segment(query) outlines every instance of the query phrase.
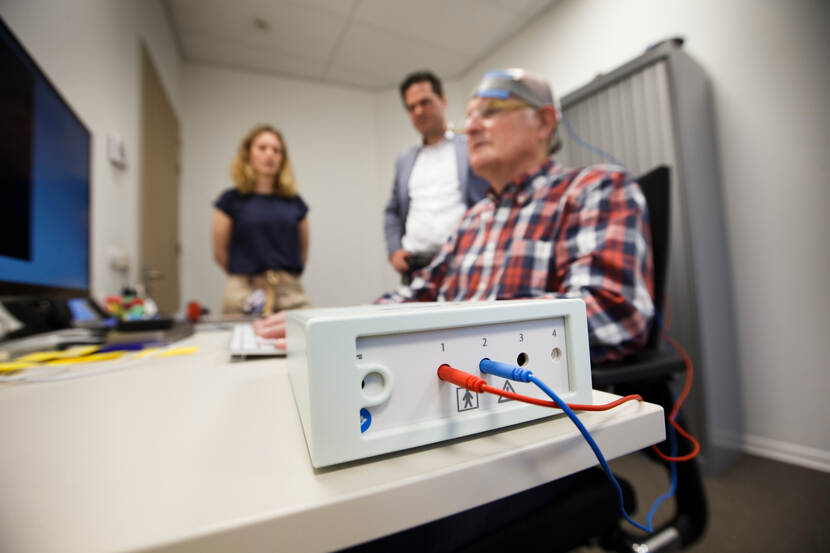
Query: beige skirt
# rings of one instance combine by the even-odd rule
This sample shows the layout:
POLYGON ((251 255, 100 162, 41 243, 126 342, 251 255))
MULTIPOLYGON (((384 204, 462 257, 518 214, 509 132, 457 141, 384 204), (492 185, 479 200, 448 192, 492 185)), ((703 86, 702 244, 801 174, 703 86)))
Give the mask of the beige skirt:
POLYGON ((280 270, 272 270, 262 274, 249 275, 229 274, 222 301, 222 310, 224 314, 243 314, 246 300, 255 290, 260 289, 264 291, 266 299, 262 314, 268 314, 288 309, 295 309, 312 307, 301 284, 299 278, 288 272, 280 270))

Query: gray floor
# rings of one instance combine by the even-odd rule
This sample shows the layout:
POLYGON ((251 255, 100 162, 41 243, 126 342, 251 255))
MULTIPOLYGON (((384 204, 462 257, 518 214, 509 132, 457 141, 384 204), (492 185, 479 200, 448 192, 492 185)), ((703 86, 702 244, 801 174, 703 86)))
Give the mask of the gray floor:
MULTIPOLYGON (((712 552, 724 553, 739 552, 830 552, 830 474, 749 455, 742 455, 717 478, 704 478, 709 508, 709 526, 702 540, 686 550, 693 553, 712 552)), ((633 455, 611 462, 612 469, 634 485, 638 499, 639 511, 633 517, 637 522, 644 523, 646 514, 654 499, 667 490, 668 483, 663 470, 643 456, 633 455)), ((656 519, 669 519, 673 513, 674 504, 667 501, 659 510, 656 519)), ((583 548, 580 553, 592 553, 599 550, 592 548, 583 548)))

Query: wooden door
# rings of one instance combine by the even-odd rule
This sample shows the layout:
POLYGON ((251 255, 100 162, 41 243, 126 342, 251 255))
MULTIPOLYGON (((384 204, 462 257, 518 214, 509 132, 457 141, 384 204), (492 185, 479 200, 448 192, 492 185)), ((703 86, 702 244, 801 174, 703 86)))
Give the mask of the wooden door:
POLYGON ((140 232, 141 272, 139 276, 148 294, 158 305, 160 312, 164 314, 174 314, 180 307, 179 280, 179 231, 178 222, 179 200, 179 125, 174 111, 146 49, 142 45, 142 104, 141 189, 140 232))

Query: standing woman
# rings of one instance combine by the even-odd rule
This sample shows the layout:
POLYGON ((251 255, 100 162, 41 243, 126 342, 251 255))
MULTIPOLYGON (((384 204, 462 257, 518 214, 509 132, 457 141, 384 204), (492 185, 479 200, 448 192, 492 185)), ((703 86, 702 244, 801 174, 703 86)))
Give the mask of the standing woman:
POLYGON ((261 311, 265 314, 286 309, 309 307, 310 304, 299 280, 307 259, 309 243, 308 207, 297 193, 294 177, 284 140, 278 130, 268 125, 259 125, 247 133, 240 145, 231 168, 231 175, 236 187, 225 191, 214 204, 212 223, 212 240, 214 257, 217 263, 228 275, 222 309, 224 314, 237 314, 261 311))

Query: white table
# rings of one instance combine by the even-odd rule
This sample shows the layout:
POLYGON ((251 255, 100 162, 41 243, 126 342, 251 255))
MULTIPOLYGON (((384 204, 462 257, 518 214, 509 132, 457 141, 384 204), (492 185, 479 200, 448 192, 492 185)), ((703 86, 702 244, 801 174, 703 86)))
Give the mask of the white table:
MULTIPOLYGON (((563 416, 487 434, 323 470, 312 469, 283 359, 227 362, 228 331, 199 332, 176 346, 199 346, 199 352, 186 356, 111 363, 122 370, 48 383, 0 385, 0 551, 86 553, 136 551, 252 552, 265 551, 322 552, 356 544, 459 512, 578 471, 596 464, 596 459, 571 422, 563 416)), ((663 411, 658 405, 630 402, 608 412, 579 414, 609 460, 663 440, 663 411)), ((595 403, 607 402, 616 396, 594 391, 595 403)))

